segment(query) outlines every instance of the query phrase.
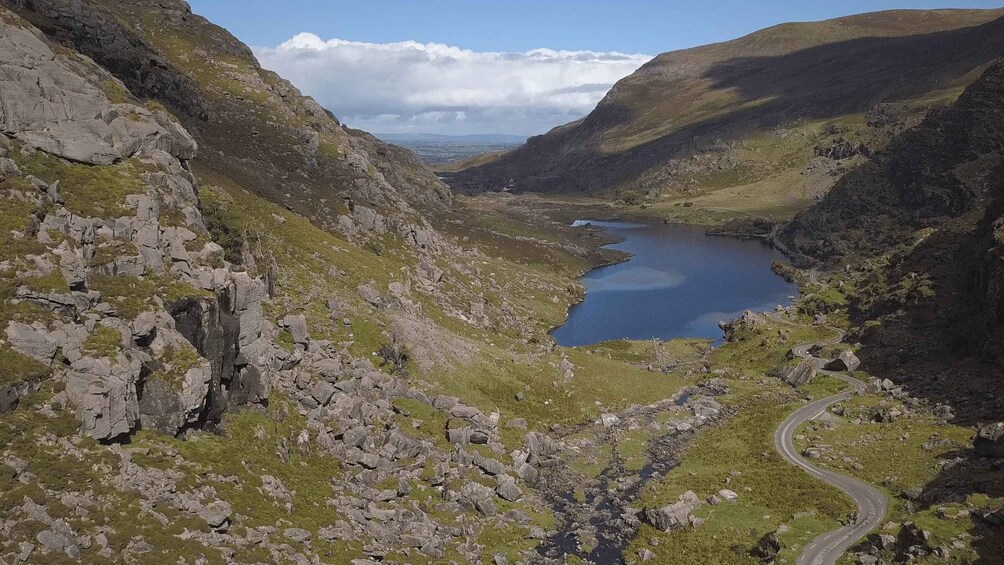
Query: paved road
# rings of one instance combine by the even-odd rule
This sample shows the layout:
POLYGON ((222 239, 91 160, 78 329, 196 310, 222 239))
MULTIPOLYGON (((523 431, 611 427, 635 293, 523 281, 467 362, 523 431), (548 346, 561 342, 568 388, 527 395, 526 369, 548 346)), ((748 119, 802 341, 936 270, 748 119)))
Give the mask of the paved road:
MULTIPOLYGON (((776 430, 774 439, 775 447, 784 459, 811 475, 841 490, 853 499, 858 507, 857 516, 852 523, 839 529, 822 534, 807 545, 796 561, 796 565, 833 565, 843 553, 882 522, 888 510, 888 500, 884 493, 867 483, 811 464, 798 453, 792 442, 793 435, 802 424, 819 416, 832 405, 842 401, 865 389, 864 383, 846 374, 820 370, 824 374, 843 380, 853 386, 844 392, 811 402, 792 413, 776 430)), ((802 358, 812 358, 809 350, 814 343, 795 346, 792 351, 802 358)), ((843 337, 843 332, 837 330, 837 336, 819 343, 825 345, 839 342, 843 337)), ((821 367, 826 360, 815 359, 817 366, 821 367)))

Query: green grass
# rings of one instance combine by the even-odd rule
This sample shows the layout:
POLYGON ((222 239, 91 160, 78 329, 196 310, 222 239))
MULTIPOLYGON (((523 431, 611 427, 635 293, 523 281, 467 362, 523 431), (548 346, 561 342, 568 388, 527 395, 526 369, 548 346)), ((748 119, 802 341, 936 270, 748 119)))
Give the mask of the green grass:
POLYGON ((136 256, 140 253, 133 244, 127 243, 119 245, 101 245, 95 249, 94 255, 88 261, 88 267, 100 267, 114 263, 116 259, 122 256, 136 256))
MULTIPOLYGON (((226 563, 220 552, 205 547, 194 540, 186 540, 179 537, 184 531, 207 532, 205 522, 164 506, 158 506, 157 511, 167 516, 169 520, 166 525, 155 520, 152 515, 140 509, 138 493, 120 489, 112 480, 118 469, 118 458, 107 448, 88 438, 73 442, 77 456, 67 454, 64 447, 51 439, 68 437, 75 433, 79 424, 72 412, 54 407, 55 413, 52 417, 42 416, 35 411, 58 391, 48 382, 40 391, 22 400, 23 408, 0 417, 0 442, 6 452, 27 462, 29 471, 35 479, 26 485, 14 479, 9 467, 0 467, 0 512, 7 513, 26 497, 47 507, 51 517, 65 519, 75 531, 94 535, 99 527, 106 535, 112 548, 119 551, 137 536, 141 536, 154 547, 154 551, 144 556, 155 563, 182 558, 192 563, 203 555, 213 565, 226 563), (84 516, 72 511, 59 501, 61 495, 74 493, 85 494, 97 502, 84 516)), ((26 520, 10 536, 0 540, 0 552, 16 551, 18 538, 34 539, 34 535, 46 526, 26 520)), ((104 561, 97 554, 100 548, 96 544, 82 552, 80 561, 94 563, 104 561)), ((73 562, 64 555, 52 553, 46 557, 46 563, 67 564, 73 562)))
POLYGON ((193 346, 186 342, 177 346, 167 346, 162 354, 157 360, 157 365, 147 378, 148 382, 162 382, 172 390, 180 391, 186 374, 191 369, 201 366, 205 363, 193 346))
POLYGON ((153 297, 159 297, 167 304, 187 298, 202 298, 212 296, 208 292, 200 290, 167 276, 148 275, 144 277, 134 277, 96 274, 91 276, 88 282, 91 289, 101 292, 102 299, 113 305, 119 317, 128 320, 134 320, 139 314, 154 308, 153 297))
POLYGON ((23 237, 15 237, 12 232, 24 233, 28 228, 30 221, 36 210, 36 205, 5 195, 0 190, 0 261, 24 261, 25 256, 31 254, 39 254, 45 250, 45 246, 33 238, 23 237))
MULTIPOLYGON (((832 446, 842 454, 860 462, 864 469, 857 469, 841 461, 830 462, 824 460, 821 464, 833 466, 872 484, 884 485, 896 494, 906 489, 922 487, 938 475, 937 463, 942 456, 969 444, 973 432, 965 427, 941 424, 939 420, 922 409, 911 418, 901 417, 890 423, 871 423, 872 410, 878 407, 882 397, 870 394, 851 398, 841 404, 846 414, 836 425, 827 426, 809 422, 798 433, 821 438, 818 442, 832 446), (933 438, 942 440, 946 443, 928 450, 922 447, 933 438), (860 418, 864 423, 854 425, 850 420, 860 418)), ((899 402, 887 403, 888 408, 903 408, 899 402)))
POLYGON ((839 491, 816 480, 783 460, 773 449, 773 432, 794 405, 788 404, 775 393, 764 392, 749 400, 749 405, 733 419, 723 426, 703 431, 688 448, 680 466, 646 489, 641 500, 645 506, 657 507, 674 502, 685 490, 692 490, 703 499, 725 487, 740 494, 738 504, 703 505, 696 514, 706 519, 705 523, 696 529, 665 533, 659 532, 647 525, 643 527, 627 553, 632 554, 643 547, 651 537, 661 538, 660 547, 672 547, 673 557, 681 562, 692 560, 717 563, 758 563, 748 552, 762 536, 786 522, 799 539, 807 539, 838 525, 838 521, 854 509, 852 502, 839 491), (816 520, 793 521, 793 515, 814 511, 816 520), (741 473, 727 484, 726 480, 734 471, 741 473))
POLYGON ((602 411, 616 412, 634 404, 644 405, 670 397, 686 384, 680 377, 655 373, 576 349, 562 350, 575 366, 573 380, 565 385, 558 367, 560 355, 546 356, 539 362, 514 361, 510 353, 483 347, 481 357, 472 364, 437 374, 437 383, 444 392, 463 395, 467 401, 484 410, 499 409, 504 419, 515 417, 527 418, 530 430, 544 430, 552 424, 569 425, 596 419, 602 411), (523 393, 523 401, 515 400, 518 392, 523 393), (609 378, 616 373, 617 379, 609 378))
POLYGON ((0 388, 34 379, 46 378, 51 372, 48 367, 31 358, 12 350, 8 345, 0 346, 0 388))
MULTIPOLYGON (((1004 504, 1004 500, 972 493, 963 501, 942 503, 910 512, 901 494, 908 489, 924 488, 946 471, 940 471, 939 461, 952 457, 958 450, 967 448, 973 436, 972 429, 952 424, 944 424, 924 407, 914 409, 912 417, 901 417, 889 423, 871 423, 871 412, 884 401, 875 394, 853 397, 842 403, 845 413, 842 418, 828 425, 808 423, 798 431, 807 438, 795 444, 802 449, 812 443, 832 446, 832 456, 819 459, 816 464, 830 467, 875 485, 886 492, 890 499, 889 520, 897 525, 911 520, 919 529, 931 532, 930 547, 951 547, 954 540, 967 540, 976 526, 973 518, 962 515, 960 511, 1004 504), (864 422, 856 425, 850 420, 860 419, 864 422)), ((952 549, 950 563, 971 563, 979 559, 969 542, 964 550, 952 549)), ((917 563, 941 563, 940 558, 919 559, 917 563)), ((903 409, 899 402, 886 402, 885 407, 903 409)), ((897 535, 899 527, 885 533, 897 535)))
POLYGON ((129 91, 120 83, 114 80, 108 79, 100 82, 101 87, 109 101, 114 104, 134 103, 135 100, 129 91))
POLYGON ((22 279, 21 282, 31 290, 38 293, 47 294, 52 292, 57 293, 67 293, 71 290, 61 271, 58 268, 48 275, 37 277, 30 277, 22 279))
POLYGON ((119 331, 105 326, 97 326, 94 331, 82 345, 80 350, 85 354, 96 357, 114 358, 122 344, 122 336, 119 331))
POLYGON ((617 452, 625 469, 629 471, 640 471, 648 462, 648 438, 649 434, 643 429, 636 430, 626 430, 619 434, 616 441, 617 448, 617 452))
POLYGON ((316 537, 317 530, 342 518, 325 501, 331 494, 332 480, 342 476, 341 466, 337 460, 325 455, 313 441, 308 452, 300 452, 295 446, 295 437, 306 425, 306 421, 285 398, 273 395, 266 414, 249 411, 227 415, 222 425, 223 435, 203 434, 190 440, 181 440, 149 432, 140 432, 134 440, 137 445, 161 451, 166 448, 175 449, 187 460, 197 465, 194 469, 188 469, 189 479, 181 484, 181 489, 190 488, 198 484, 211 484, 221 498, 229 502, 235 513, 245 516, 242 526, 251 527, 281 523, 308 530, 314 534, 312 547, 333 562, 355 558, 359 553, 358 544, 346 541, 329 544, 316 537), (259 488, 262 474, 278 477, 292 494, 293 513, 287 513, 282 502, 267 495, 259 488), (289 443, 289 462, 284 462, 276 456, 276 449, 282 440, 289 443), (237 484, 227 481, 219 482, 204 478, 211 472, 218 476, 239 478, 237 484), (256 429, 260 426, 266 431, 265 441, 256 438, 256 429))
POLYGON ((658 363, 658 361, 681 363, 696 362, 700 359, 702 351, 709 349, 709 340, 697 339, 675 339, 666 341, 650 341, 612 340, 593 345, 586 346, 582 348, 590 353, 621 361, 636 364, 658 363))
POLYGON ((36 151, 28 157, 15 159, 24 173, 33 175, 49 183, 59 181, 62 194, 66 201, 65 205, 68 210, 81 216, 109 218, 131 215, 135 212, 126 206, 126 197, 145 193, 145 185, 140 175, 153 170, 152 166, 134 158, 115 165, 97 166, 70 163, 40 151, 36 151))
POLYGON ((640 506, 659 507, 676 501, 684 491, 693 490, 702 500, 726 487, 740 495, 737 504, 703 505, 694 513, 707 521, 699 527, 663 533, 644 525, 624 555, 636 555, 653 536, 660 539, 659 547, 653 549, 661 559, 668 559, 670 550, 674 562, 702 562, 730 564, 758 563, 749 552, 764 535, 785 524, 791 529, 781 537, 785 556, 792 559, 800 546, 820 533, 833 528, 854 509, 853 502, 838 490, 816 480, 783 460, 773 447, 773 431, 798 404, 794 402, 803 395, 823 397, 844 389, 844 385, 835 379, 817 379, 797 392, 766 373, 784 360, 793 345, 827 337, 833 330, 801 326, 782 325, 771 322, 765 326, 745 333, 740 341, 725 344, 710 353, 712 368, 724 368, 729 392, 719 397, 719 402, 737 411, 732 418, 717 426, 703 429, 687 447, 679 466, 645 487, 639 501, 640 506))

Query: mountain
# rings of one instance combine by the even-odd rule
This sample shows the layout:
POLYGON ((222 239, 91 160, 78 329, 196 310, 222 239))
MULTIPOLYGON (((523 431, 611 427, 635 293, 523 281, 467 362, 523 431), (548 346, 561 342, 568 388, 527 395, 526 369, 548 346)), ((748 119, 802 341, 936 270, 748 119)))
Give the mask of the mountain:
POLYGON ((528 140, 526 145, 486 164, 473 166, 449 179, 453 187, 469 191, 495 190, 516 178, 518 190, 567 193, 610 194, 637 191, 657 206, 662 199, 677 203, 684 196, 699 206, 743 206, 743 199, 760 200, 760 208, 753 211, 785 215, 805 205, 832 184, 834 164, 818 162, 820 157, 852 158, 859 148, 876 149, 933 103, 951 100, 1004 49, 1004 11, 1000 10, 884 11, 820 22, 783 24, 731 41, 662 54, 616 84, 592 112, 584 118, 528 140), (848 150, 831 151, 838 144, 848 150))
MULTIPOLYGON (((802 211, 776 231, 776 243, 801 258, 809 255, 819 261, 803 307, 805 314, 848 320, 848 338, 860 344, 857 354, 870 373, 888 378, 931 407, 953 407, 953 422, 977 428, 974 454, 961 449, 958 461, 940 468, 936 477, 909 497, 919 508, 933 508, 969 496, 998 495, 997 466, 990 461, 1001 435, 992 433, 1004 408, 1004 374, 999 363, 1004 356, 1004 262, 1004 135, 1004 60, 997 60, 952 103, 930 111, 922 121, 893 138, 886 147, 850 169, 818 203, 802 211)), ((980 561, 993 562, 1003 550, 997 536, 997 521, 981 519, 973 522, 970 533, 979 539, 980 561)), ((908 560, 912 550, 896 546, 891 552, 896 560, 908 560)))
MULTIPOLYGON (((874 364, 948 362, 975 356, 994 362, 1004 354, 1000 334, 1004 328, 1000 288, 1000 244, 1001 206, 1004 194, 1004 62, 998 60, 953 103, 945 108, 932 110, 921 123, 894 138, 886 148, 843 176, 819 203, 798 214, 778 232, 778 239, 790 250, 834 264, 846 265, 848 273, 854 272, 852 316, 858 324, 872 324, 862 335, 874 344, 873 352, 882 358, 874 364)), ((982 397, 998 409, 998 393, 982 397)))
POLYGON ((297 211, 326 226, 335 227, 335 219, 356 204, 399 215, 403 205, 438 208, 450 203, 450 192, 420 160, 407 151, 382 142, 367 133, 343 127, 334 116, 276 74, 261 68, 248 48, 225 30, 192 13, 184 1, 62 1, 12 2, 14 8, 51 37, 92 58, 120 79, 130 92, 143 99, 155 100, 176 115, 203 148, 193 165, 206 174, 231 179, 247 189, 297 211))
POLYGON ((610 371, 642 384, 650 372, 587 352, 575 357, 581 380, 553 407, 554 381, 567 371, 566 354, 549 346, 548 334, 578 297, 577 275, 612 256, 596 248, 604 238, 582 240, 563 224, 543 217, 509 217, 519 208, 495 202, 498 212, 472 213, 410 152, 346 127, 279 77, 260 68, 245 46, 177 1, 131 2, 74 0, 69 2, 3 2, 0 11, 0 373, 0 563, 186 562, 213 563, 349 562, 363 557, 400 562, 483 561, 496 552, 536 554, 534 533, 552 523, 532 485, 557 456, 550 428, 598 418, 601 403, 618 409, 655 400, 649 388, 625 393, 601 378, 610 371))

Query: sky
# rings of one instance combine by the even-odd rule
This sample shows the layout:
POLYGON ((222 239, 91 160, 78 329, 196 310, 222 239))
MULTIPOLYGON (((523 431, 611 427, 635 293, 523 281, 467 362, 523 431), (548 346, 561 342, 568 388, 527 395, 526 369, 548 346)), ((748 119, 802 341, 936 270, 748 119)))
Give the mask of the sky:
POLYGON ((504 134, 533 135, 586 115, 618 79, 628 75, 658 53, 735 38, 768 26, 791 21, 811 21, 876 10, 907 8, 995 8, 1002 4, 988 1, 874 0, 785 0, 763 1, 717 0, 604 0, 189 0, 195 12, 226 28, 254 50, 262 65, 278 72, 353 127, 379 133, 504 134))

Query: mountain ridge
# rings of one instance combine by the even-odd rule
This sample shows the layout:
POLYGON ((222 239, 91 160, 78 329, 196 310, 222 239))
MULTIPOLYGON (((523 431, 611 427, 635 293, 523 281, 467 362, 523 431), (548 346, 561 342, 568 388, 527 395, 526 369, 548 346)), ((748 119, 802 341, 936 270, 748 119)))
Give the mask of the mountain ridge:
POLYGON ((748 139, 751 132, 773 128, 795 120, 826 119, 867 111, 876 104, 964 86, 1000 52, 1004 10, 885 12, 819 22, 776 26, 732 41, 662 54, 617 83, 589 116, 529 139, 526 145, 486 165, 472 167, 451 177, 451 185, 466 191, 496 190, 514 177, 522 180, 517 190, 578 193, 610 193, 629 190, 680 193, 673 178, 683 176, 675 162, 708 153, 702 145, 748 139), (876 25, 885 30, 886 37, 875 37, 876 25), (872 72, 876 65, 885 71, 872 72))

